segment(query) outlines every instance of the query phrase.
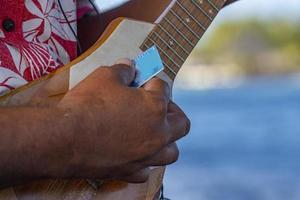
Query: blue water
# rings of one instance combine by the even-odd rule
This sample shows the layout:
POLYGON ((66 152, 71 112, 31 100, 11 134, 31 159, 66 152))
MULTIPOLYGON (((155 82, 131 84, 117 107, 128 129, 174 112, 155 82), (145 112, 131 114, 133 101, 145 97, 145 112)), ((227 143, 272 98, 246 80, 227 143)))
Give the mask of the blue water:
POLYGON ((200 91, 191 91, 176 90, 174 96, 175 101, 185 110, 192 122, 192 127, 190 135, 180 142, 181 154, 180 160, 174 165, 168 167, 165 180, 165 195, 173 200, 300 200, 300 81, 293 78, 282 78, 264 79, 250 79, 249 81, 237 88, 200 91))

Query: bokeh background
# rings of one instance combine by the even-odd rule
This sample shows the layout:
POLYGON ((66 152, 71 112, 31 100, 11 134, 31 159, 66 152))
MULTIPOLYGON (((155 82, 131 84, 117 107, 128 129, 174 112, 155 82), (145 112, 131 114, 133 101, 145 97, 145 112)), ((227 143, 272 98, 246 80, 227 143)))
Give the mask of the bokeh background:
MULTIPOLYGON (((179 162, 169 167, 166 174, 165 183, 165 195, 174 200, 300 200, 300 45, 300 0, 240 0, 240 2, 226 8, 222 11, 181 71, 175 84, 174 99, 186 112, 192 122, 191 135, 179 143, 182 152, 179 162)), ((108 0, 97 0, 101 9, 105 10, 124 1, 108 0)))

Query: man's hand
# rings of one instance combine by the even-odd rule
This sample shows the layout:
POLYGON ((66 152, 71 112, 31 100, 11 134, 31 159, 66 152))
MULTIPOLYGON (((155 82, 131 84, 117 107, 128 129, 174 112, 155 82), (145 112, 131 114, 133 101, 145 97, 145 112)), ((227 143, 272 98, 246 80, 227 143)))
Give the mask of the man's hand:
POLYGON ((38 179, 68 178, 115 179, 133 182, 142 182, 147 180, 148 176, 149 166, 158 166, 165 165, 175 162, 178 157, 178 152, 176 141, 187 134, 190 126, 189 121, 185 115, 169 98, 170 90, 165 82, 155 78, 142 88, 138 89, 129 87, 135 75, 134 68, 130 67, 130 61, 126 60, 111 67, 103 67, 97 70, 73 89, 68 92, 57 107, 14 107, 0 108, 0 125, 1 129, 0 144, 0 187, 6 187, 38 179))
MULTIPOLYGON (((73 145, 66 147, 72 149, 73 155, 69 158, 70 162, 62 173, 68 172, 68 174, 61 174, 68 178, 119 179, 135 182, 142 182, 148 180, 148 166, 162 166, 170 164, 176 161, 179 153, 175 142, 184 136, 189 132, 190 122, 180 108, 170 101, 169 97, 170 93, 170 89, 166 83, 157 78, 153 79, 142 88, 138 89, 129 87, 135 76, 135 71, 128 60, 124 60, 111 67, 104 67, 100 68, 92 74, 85 80, 68 93, 60 103, 59 107, 66 111, 66 117, 76 121, 80 125, 68 143, 73 145)), ((58 173, 54 171, 53 176, 58 173)))

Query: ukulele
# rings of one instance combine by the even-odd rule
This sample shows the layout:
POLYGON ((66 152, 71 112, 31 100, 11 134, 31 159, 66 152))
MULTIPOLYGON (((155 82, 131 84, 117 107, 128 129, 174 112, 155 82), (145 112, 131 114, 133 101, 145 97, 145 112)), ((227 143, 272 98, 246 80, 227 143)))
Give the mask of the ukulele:
MULTIPOLYGON (((163 79, 171 85, 180 69, 194 48, 227 0, 173 0, 165 11, 164 11, 155 24, 148 23, 125 18, 118 18, 111 22, 102 35, 94 45, 79 57, 67 65, 48 75, 32 82, 0 98, 0 106, 53 106, 57 105, 67 91, 71 89, 95 70, 99 66, 110 66, 119 58, 134 58, 154 45, 158 49, 164 64, 164 71, 157 76, 163 79)), ((45 180, 37 181, 14 187, 0 190, 0 199, 9 200, 101 200, 149 200, 158 199, 159 192, 161 187, 165 168, 161 167, 152 169, 149 180, 145 183, 141 184, 131 184, 115 181, 107 181, 93 188, 87 180, 45 180)))

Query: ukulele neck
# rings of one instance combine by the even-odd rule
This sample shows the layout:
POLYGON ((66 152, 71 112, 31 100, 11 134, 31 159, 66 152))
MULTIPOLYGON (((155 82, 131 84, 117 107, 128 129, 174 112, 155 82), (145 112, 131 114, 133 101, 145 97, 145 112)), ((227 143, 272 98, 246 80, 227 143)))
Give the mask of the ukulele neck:
POLYGON ((202 37, 227 0, 173 0, 173 1, 167 12, 156 25, 152 32, 148 36, 140 48, 144 51, 155 45, 159 51, 165 67, 165 73, 173 80, 174 80, 178 72, 198 42, 202 37))

